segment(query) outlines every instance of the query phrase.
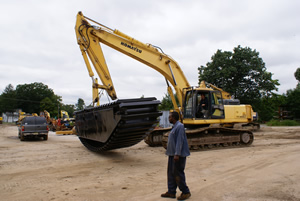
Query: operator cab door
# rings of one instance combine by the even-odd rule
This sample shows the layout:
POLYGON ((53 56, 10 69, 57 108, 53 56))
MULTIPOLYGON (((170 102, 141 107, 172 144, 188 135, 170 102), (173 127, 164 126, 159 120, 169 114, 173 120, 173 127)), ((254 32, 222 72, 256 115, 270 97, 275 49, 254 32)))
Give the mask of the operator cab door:
POLYGON ((184 111, 183 115, 185 119, 223 119, 225 118, 224 113, 224 108, 223 103, 222 96, 221 92, 217 91, 205 91, 195 90, 191 90, 186 92, 186 94, 184 102, 184 111))
POLYGON ((222 93, 219 91, 212 91, 211 94, 211 119, 224 119, 225 117, 223 101, 222 97, 222 93))

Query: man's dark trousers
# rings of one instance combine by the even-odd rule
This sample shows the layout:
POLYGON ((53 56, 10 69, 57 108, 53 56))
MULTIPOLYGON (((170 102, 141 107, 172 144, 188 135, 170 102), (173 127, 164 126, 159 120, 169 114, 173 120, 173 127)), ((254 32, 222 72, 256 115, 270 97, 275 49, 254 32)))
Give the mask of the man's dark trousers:
POLYGON ((185 194, 190 193, 189 189, 186 184, 184 171, 186 162, 186 157, 179 157, 179 160, 175 162, 174 160, 174 156, 169 156, 168 163, 168 192, 171 194, 176 194, 176 190, 177 186, 179 187, 180 191, 185 194))

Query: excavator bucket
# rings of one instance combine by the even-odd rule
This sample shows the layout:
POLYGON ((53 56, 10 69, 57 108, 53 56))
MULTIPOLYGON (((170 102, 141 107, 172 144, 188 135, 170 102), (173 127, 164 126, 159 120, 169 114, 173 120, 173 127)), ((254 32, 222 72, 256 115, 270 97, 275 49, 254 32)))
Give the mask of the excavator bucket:
POLYGON ((155 126, 159 121, 158 117, 162 115, 158 110, 158 105, 161 103, 155 98, 142 98, 140 99, 120 99, 115 102, 100 106, 86 109, 76 112, 75 122, 77 134, 80 140, 85 147, 92 151, 98 152, 121 148, 132 146, 138 143, 145 138, 145 137, 155 126))

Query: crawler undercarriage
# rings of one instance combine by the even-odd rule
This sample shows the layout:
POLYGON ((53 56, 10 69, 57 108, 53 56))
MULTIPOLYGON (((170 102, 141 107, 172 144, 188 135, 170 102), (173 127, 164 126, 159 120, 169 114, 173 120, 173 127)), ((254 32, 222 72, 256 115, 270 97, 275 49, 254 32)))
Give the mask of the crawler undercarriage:
MULTIPOLYGON (((213 148, 233 146, 247 146, 251 145, 254 139, 253 133, 249 130, 243 129, 236 129, 220 127, 206 127, 202 128, 192 129, 187 129, 186 132, 187 137, 189 146, 191 150, 201 150, 213 148)), ((162 146, 166 149, 167 145, 168 136, 170 132, 171 128, 165 128, 163 129, 158 129, 154 130, 145 138, 145 142, 150 146, 162 146)))

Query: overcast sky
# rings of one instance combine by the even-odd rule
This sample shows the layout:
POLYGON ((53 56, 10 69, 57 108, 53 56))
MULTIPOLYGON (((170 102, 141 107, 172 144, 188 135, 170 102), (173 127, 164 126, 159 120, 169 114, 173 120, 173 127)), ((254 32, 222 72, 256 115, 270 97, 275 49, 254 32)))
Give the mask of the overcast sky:
MULTIPOLYGON (((54 93, 61 96, 64 104, 75 104, 79 98, 83 98, 86 104, 91 103, 92 92, 90 79, 76 40, 74 28, 77 12, 81 11, 87 16, 111 28, 119 30, 145 43, 149 43, 160 47, 178 63, 192 86, 196 86, 198 82, 198 67, 205 64, 211 60, 211 56, 219 49, 223 51, 231 51, 239 45, 258 51, 266 65, 267 71, 273 73, 273 79, 278 79, 280 83, 278 94, 286 93, 286 90, 295 88, 297 82, 293 74, 300 65, 300 0, 294 0, 185 0, 153 0, 149 1, 133 0, 46 0, 0 0, 0 24, 1 28, 0 59, 0 95, 7 85, 11 84, 15 87, 19 84, 42 82, 52 89, 54 93)), ((155 97, 161 100, 167 91, 164 77, 154 70, 112 49, 103 47, 106 60, 114 83, 118 98, 155 97)), ((101 100, 106 102, 106 95, 101 100)))

